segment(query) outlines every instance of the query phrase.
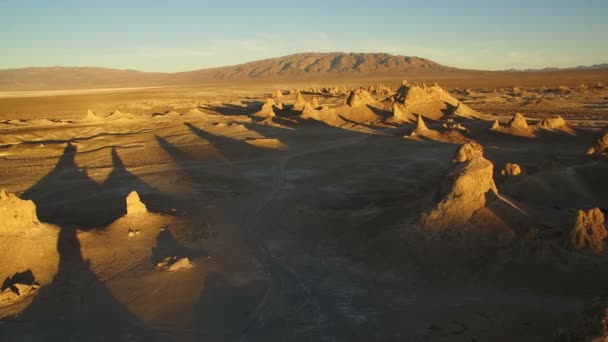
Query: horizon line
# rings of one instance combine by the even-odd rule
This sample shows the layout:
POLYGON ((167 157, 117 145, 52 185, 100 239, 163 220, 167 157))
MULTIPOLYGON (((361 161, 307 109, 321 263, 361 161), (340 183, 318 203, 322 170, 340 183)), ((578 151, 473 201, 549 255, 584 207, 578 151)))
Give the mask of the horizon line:
POLYGON ((290 54, 253 60, 249 60, 241 63, 212 66, 176 71, 164 71, 137 69, 126 67, 126 68, 97 65, 40 65, 4 68, 0 67, 0 71, 31 69, 56 68, 78 68, 103 69, 123 71, 131 71, 143 73, 168 74, 173 74, 230 67, 252 63, 295 56, 305 54, 379 54, 404 57, 424 59, 442 66, 463 70, 486 71, 543 71, 553 69, 562 70, 573 69, 583 67, 587 67, 600 66, 608 63, 608 61, 604 62, 598 62, 588 65, 582 64, 564 67, 548 66, 537 68, 528 68, 522 69, 518 68, 494 69, 473 69, 443 64, 429 58, 413 55, 394 54, 385 52, 354 52, 334 51, 330 52, 304 51, 290 54))

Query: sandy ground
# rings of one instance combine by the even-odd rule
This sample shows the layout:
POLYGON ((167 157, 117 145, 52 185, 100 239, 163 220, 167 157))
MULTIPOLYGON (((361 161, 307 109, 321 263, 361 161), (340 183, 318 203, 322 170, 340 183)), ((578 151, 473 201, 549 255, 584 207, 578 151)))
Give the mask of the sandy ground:
MULTIPOLYGON (((42 287, 18 302, 0 307, 0 337, 2 341, 54 340, 285 341, 549 341, 579 317, 581 308, 593 298, 606 295, 607 256, 569 250, 563 242, 574 209, 608 208, 608 164, 584 155, 608 123, 608 89, 590 91, 493 88, 451 89, 452 96, 486 116, 481 120, 458 120, 469 130, 463 135, 485 146, 485 157, 494 164, 494 179, 500 192, 526 213, 514 215, 489 205, 473 217, 473 225, 493 232, 459 231, 444 234, 416 229, 417 217, 433 203, 458 145, 444 140, 403 138, 414 130, 415 125, 346 120, 326 122, 300 119, 298 111, 286 109, 271 123, 253 117, 271 92, 291 89, 293 85, 268 84, 125 90, 114 92, 0 98, 0 187, 35 202, 44 230, 31 236, 0 236, 0 280, 30 269, 42 287), (559 114, 570 123, 573 133, 545 131, 526 137, 489 130, 495 118, 504 126, 515 112, 525 113, 530 124, 559 114), (156 270, 153 265, 167 256, 189 257, 195 267, 170 273, 156 270), (125 217, 124 197, 135 189, 151 213, 125 217), (501 177, 500 171, 507 162, 519 163, 526 173, 518 178, 501 177), (90 108, 100 120, 83 120, 90 108), (123 114, 111 120, 102 118, 118 110, 123 114), (129 237, 128 230, 141 230, 141 234, 129 237), (506 240, 504 231, 516 236, 506 240), (502 230, 495 235, 498 220, 502 230)), ((306 102, 316 96, 321 105, 339 105, 345 96, 304 93, 306 102)), ((440 130, 444 121, 427 119, 428 128, 440 130)), ((296 101, 295 95, 285 95, 282 100, 288 107, 296 101)), ((380 116, 390 116, 388 109, 369 107, 380 116)))

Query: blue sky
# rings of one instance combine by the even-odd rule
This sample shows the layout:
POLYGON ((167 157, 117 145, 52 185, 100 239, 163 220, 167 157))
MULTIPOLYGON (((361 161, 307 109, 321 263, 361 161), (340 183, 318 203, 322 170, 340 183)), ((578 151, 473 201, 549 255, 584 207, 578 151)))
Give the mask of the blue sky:
POLYGON ((572 66, 608 62, 608 0, 553 1, 489 0, 343 1, 339 0, 257 1, 219 0, 212 1, 166 0, 78 1, 56 0, 0 0, 0 69, 33 66, 98 66, 149 71, 181 71, 233 64, 307 51, 384 52, 425 57, 446 65, 478 69, 534 68, 549 66, 572 66))

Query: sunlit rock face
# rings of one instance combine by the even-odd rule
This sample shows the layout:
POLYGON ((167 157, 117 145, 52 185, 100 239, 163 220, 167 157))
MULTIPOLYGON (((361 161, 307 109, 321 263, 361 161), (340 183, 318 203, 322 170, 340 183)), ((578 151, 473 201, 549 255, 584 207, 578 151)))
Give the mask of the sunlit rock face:
POLYGON ((32 228, 40 223, 37 217, 36 210, 36 206, 32 200, 23 200, 13 194, 9 193, 4 189, 0 191, 0 234, 16 234, 32 228))
POLYGON ((442 196, 435 208, 421 215, 421 227, 429 229, 443 229, 463 225, 469 220, 475 211, 483 207, 486 203, 486 193, 498 193, 493 180, 493 164, 488 160, 484 158, 482 146, 474 143, 468 143, 461 146, 458 150, 452 161, 441 192, 442 196))

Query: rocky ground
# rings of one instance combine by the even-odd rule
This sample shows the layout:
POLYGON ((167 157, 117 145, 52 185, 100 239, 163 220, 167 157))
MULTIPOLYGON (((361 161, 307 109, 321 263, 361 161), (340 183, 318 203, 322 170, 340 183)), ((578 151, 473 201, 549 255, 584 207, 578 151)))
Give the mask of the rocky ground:
POLYGON ((284 85, 150 89, 134 91, 0 99, 0 189, 0 267, 0 337, 2 341, 78 340, 265 341, 572 341, 606 337, 605 299, 608 264, 605 248, 608 195, 607 161, 608 89, 601 83, 577 87, 525 87, 460 89, 404 82, 388 86, 312 85, 292 89, 284 85))

